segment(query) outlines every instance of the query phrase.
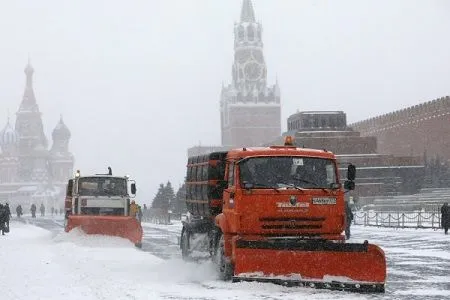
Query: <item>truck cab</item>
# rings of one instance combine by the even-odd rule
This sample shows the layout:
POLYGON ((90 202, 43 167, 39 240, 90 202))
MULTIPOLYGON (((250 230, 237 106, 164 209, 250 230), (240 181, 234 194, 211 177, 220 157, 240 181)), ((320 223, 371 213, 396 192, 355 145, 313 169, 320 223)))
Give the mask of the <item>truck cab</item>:
POLYGON ((97 175, 81 176, 77 173, 74 178, 69 180, 67 185, 66 202, 66 213, 78 215, 106 215, 125 216, 129 215, 130 198, 134 198, 136 193, 136 185, 134 180, 130 180, 128 176, 97 175))
POLYGON ((111 173, 107 174, 99 174, 82 176, 78 170, 74 178, 70 179, 67 185, 65 201, 65 231, 68 232, 74 228, 79 227, 88 234, 99 234, 119 236, 130 239, 137 245, 141 245, 142 235, 142 227, 135 217, 129 216, 130 206, 130 199, 135 197, 136 193, 136 183, 127 176, 113 176, 111 173))

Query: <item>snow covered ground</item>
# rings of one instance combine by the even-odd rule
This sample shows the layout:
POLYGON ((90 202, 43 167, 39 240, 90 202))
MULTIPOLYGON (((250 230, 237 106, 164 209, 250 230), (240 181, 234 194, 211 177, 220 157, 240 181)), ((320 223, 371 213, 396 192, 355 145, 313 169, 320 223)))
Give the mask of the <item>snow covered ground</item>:
POLYGON ((11 222, 11 232, 5 236, 0 236, 0 300, 18 299, 22 300, 45 299, 196 299, 376 299, 450 299, 450 236, 443 235, 442 231, 405 229, 401 230, 354 226, 352 241, 360 241, 366 239, 381 246, 385 250, 388 261, 388 280, 385 294, 365 295, 305 288, 289 288, 266 283, 237 283, 223 282, 217 279, 214 267, 210 262, 196 263, 188 263, 181 260, 177 243, 181 224, 167 225, 144 224, 145 237, 142 250, 138 250, 128 241, 120 238, 97 236, 88 236, 78 231, 63 233, 60 218, 45 217, 32 220, 28 219, 29 224, 15 221, 11 222))

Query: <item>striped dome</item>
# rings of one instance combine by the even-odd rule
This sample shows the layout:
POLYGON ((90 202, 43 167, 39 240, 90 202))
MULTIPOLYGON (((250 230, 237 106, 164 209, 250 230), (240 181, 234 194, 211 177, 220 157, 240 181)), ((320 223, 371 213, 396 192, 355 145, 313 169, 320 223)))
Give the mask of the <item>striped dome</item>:
POLYGON ((14 144, 16 144, 18 140, 18 136, 16 132, 8 120, 7 124, 6 125, 2 131, 0 133, 0 145, 3 146, 14 144))

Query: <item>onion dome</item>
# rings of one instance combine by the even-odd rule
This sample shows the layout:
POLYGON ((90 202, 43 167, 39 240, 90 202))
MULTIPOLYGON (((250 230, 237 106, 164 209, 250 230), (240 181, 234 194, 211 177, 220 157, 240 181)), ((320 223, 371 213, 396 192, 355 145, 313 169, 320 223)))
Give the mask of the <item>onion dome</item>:
POLYGON ((8 121, 6 125, 0 133, 0 144, 1 146, 5 146, 9 145, 16 144, 18 140, 18 136, 14 128, 12 127, 8 117, 8 121))
POLYGON ((62 117, 61 115, 60 120, 54 129, 52 133, 52 136, 53 140, 66 140, 70 139, 71 135, 70 131, 66 125, 65 125, 62 117))

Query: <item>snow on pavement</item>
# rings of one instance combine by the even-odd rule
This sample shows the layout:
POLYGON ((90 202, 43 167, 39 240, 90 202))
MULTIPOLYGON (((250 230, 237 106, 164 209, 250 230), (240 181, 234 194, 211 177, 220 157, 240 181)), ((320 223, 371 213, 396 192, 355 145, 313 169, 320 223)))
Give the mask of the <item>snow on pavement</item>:
POLYGON ((257 283, 232 283, 219 281, 212 263, 187 263, 179 259, 162 260, 149 253, 138 250, 128 241, 121 238, 87 235, 75 230, 69 233, 60 233, 55 236, 50 231, 27 224, 11 222, 11 233, 0 237, 0 265, 2 270, 0 274, 0 298, 7 300, 62 299, 66 300, 115 299, 284 299, 365 299, 364 295, 302 288, 288 288, 271 284, 257 283))

